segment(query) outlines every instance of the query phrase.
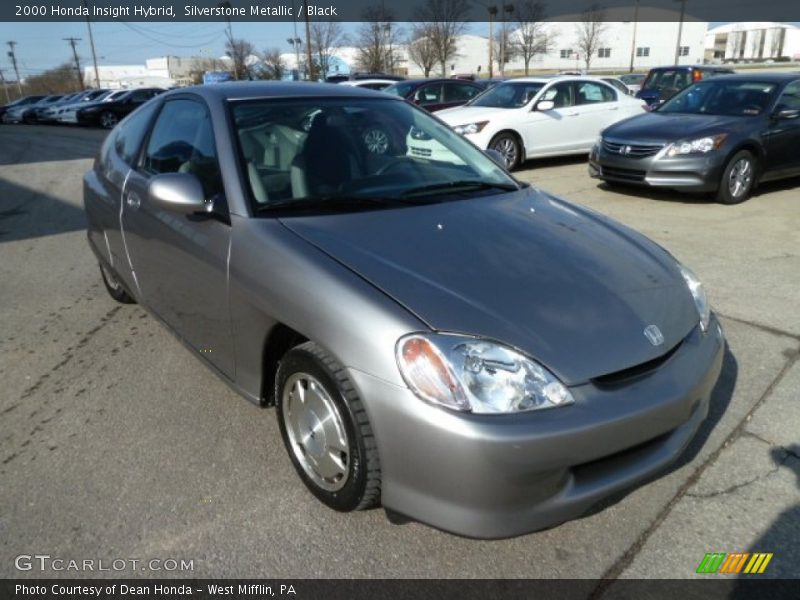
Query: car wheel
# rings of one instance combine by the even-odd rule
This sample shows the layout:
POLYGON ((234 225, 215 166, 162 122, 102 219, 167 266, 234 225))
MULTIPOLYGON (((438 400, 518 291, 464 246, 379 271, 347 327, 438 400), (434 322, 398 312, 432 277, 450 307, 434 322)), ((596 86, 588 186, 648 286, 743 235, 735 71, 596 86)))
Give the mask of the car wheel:
POLYGON ((100 118, 100 122, 103 127, 107 129, 112 129, 118 122, 118 118, 114 112, 106 111, 101 114, 100 118))
POLYGON ((371 153, 381 155, 385 154, 389 151, 390 145, 390 139, 388 134, 384 129, 374 126, 369 127, 363 132, 362 137, 367 150, 371 153))
POLYGON ((521 155, 521 150, 520 145, 516 137, 510 133, 500 133, 493 138, 489 144, 488 148, 498 151, 503 157, 508 170, 512 170, 520 163, 521 155))
POLYGON ((756 158, 750 151, 742 150, 734 155, 729 161, 725 167, 717 194, 717 201, 729 205, 741 203, 749 197, 755 184, 758 164, 756 158))
POLYGON ((100 265, 100 269, 103 282, 110 296, 118 302, 125 304, 135 304, 136 300, 126 291, 114 273, 104 265, 100 265))
POLYGON ((344 367, 329 354, 313 342, 307 342, 292 349, 281 359, 276 376, 275 392, 276 412, 283 441, 294 466, 305 485, 316 497, 331 508, 343 512, 370 508, 378 504, 380 496, 381 472, 375 441, 363 404, 347 376, 344 367))

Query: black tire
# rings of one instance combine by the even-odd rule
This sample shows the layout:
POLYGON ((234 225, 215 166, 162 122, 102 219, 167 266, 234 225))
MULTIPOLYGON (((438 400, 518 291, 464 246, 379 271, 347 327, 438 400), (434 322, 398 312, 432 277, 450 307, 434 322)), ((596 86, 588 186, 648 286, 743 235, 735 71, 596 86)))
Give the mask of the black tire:
POLYGON ((725 167, 716 196, 718 202, 728 205, 733 205, 743 202, 749 198, 756 185, 758 170, 758 159, 749 150, 741 150, 732 156, 725 167))
POLYGON ((381 478, 380 462, 374 437, 364 406, 347 376, 344 367, 328 353, 313 342, 307 342, 292 349, 284 355, 279 364, 275 380, 275 393, 276 413, 284 445, 300 478, 309 490, 321 501, 332 509, 342 512, 367 509, 378 505, 380 500, 381 478), (324 389, 334 404, 346 432, 348 449, 347 472, 343 487, 334 491, 323 488, 309 476, 296 454, 304 452, 293 446, 286 421, 284 394, 288 380, 304 374, 311 375, 324 389))
POLYGON ((102 280, 110 296, 119 303, 126 304, 135 304, 136 300, 129 294, 113 272, 108 268, 101 264, 100 268, 102 280))
POLYGON ((120 121, 116 114, 110 111, 104 111, 100 116, 100 123, 103 128, 108 129, 112 129, 120 121))
POLYGON ((496 135, 489 143, 488 148, 498 151, 504 157, 507 169, 511 171, 521 164, 522 160, 522 149, 518 139, 514 134, 507 132, 503 132, 496 135))

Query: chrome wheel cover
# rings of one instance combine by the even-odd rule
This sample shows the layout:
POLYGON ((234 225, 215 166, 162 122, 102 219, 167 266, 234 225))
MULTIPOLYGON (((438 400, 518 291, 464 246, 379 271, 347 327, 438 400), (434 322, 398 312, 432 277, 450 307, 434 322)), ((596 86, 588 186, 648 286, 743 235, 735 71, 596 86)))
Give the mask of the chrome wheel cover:
POLYGON ((101 118, 102 125, 106 128, 113 128, 117 124, 118 120, 116 116, 112 113, 104 113, 101 118))
POLYGON ((321 383, 312 375, 300 372, 292 375, 285 382, 282 392, 282 417, 293 454, 309 478, 319 487, 328 491, 337 491, 343 488, 348 479, 350 460, 350 453, 347 435, 343 420, 336 405, 321 383))
POLYGON ((747 158, 741 158, 734 163, 730 171, 728 178, 728 188, 732 197, 739 198, 746 194, 749 190, 752 184, 753 176, 753 165, 751 160, 747 158))

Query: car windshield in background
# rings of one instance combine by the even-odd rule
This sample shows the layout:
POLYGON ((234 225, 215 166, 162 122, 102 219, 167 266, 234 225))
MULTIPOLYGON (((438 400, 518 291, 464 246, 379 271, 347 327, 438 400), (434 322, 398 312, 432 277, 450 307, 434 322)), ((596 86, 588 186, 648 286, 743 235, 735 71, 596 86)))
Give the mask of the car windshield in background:
POLYGON ((410 83, 398 83, 390 85, 382 90, 386 93, 388 93, 402 97, 406 97, 413 89, 414 85, 410 83))
POLYGON ((543 87, 545 83, 537 82, 511 82, 507 83, 501 83, 491 88, 473 100, 467 105, 472 106, 500 108, 519 108, 524 106, 530 102, 533 98, 543 87))
POLYGON ((766 110, 773 100, 777 86, 773 83, 754 81, 726 81, 722 78, 699 82, 684 90, 669 100, 656 110, 660 113, 672 113, 703 114, 723 116, 757 116, 766 110))
POLYGON ((667 69, 663 70, 653 70, 643 85, 643 90, 656 90, 660 91, 669 90, 683 89, 691 83, 691 71, 684 69, 667 69))
POLYGON ((231 105, 243 165, 258 212, 307 210, 324 211, 347 211, 438 202, 519 189, 514 180, 493 161, 471 144, 426 113, 404 102, 387 99, 341 98, 292 99, 233 101, 231 105), (413 140, 426 140, 426 156, 414 151, 413 140))

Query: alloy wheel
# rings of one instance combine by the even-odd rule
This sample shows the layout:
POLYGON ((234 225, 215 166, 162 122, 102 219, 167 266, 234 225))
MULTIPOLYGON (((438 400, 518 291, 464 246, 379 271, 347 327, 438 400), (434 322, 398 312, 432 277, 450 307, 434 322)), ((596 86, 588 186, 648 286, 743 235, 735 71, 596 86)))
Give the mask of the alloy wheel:
POLYGON ((504 137, 496 142, 493 149, 499 152, 503 157, 507 168, 511 168, 516 164, 517 158, 517 147, 514 141, 508 137, 504 137))
POLYGON ((384 154, 388 151, 389 145, 389 138, 385 131, 377 128, 370 128, 363 134, 363 139, 367 149, 370 153, 379 154, 384 154))
POLYGON ((118 120, 115 114, 109 112, 105 112, 101 117, 101 123, 105 128, 110 129, 114 127, 117 124, 118 120))
POLYGON ((740 198, 748 192, 752 184, 753 176, 753 166, 752 161, 747 158, 740 158, 733 166, 730 171, 728 178, 728 188, 732 197, 736 198, 740 198))

